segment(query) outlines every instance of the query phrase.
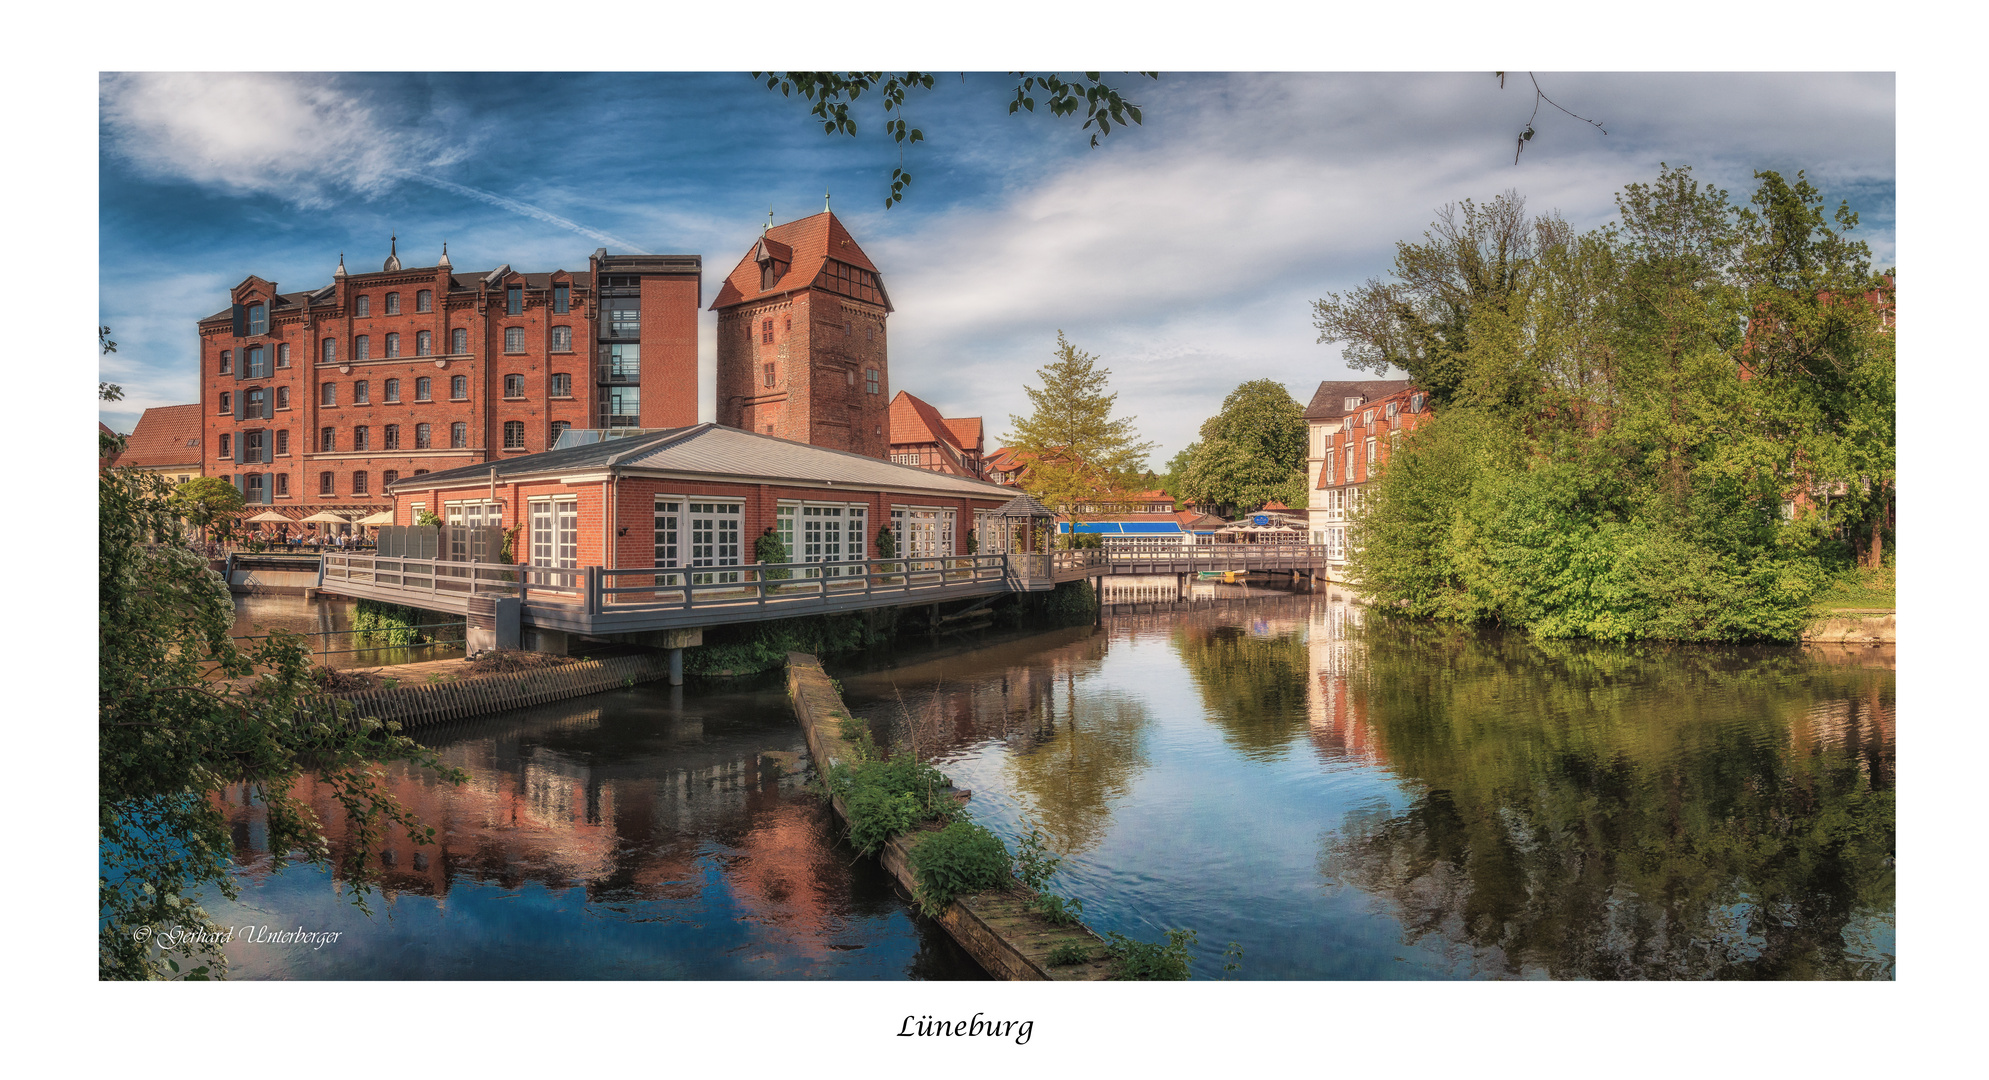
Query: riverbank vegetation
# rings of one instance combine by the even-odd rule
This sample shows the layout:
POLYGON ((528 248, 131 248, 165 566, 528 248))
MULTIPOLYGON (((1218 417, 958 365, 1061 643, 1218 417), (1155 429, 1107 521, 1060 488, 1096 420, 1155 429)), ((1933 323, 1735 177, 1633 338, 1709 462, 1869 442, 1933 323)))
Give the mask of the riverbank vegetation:
POLYGON ((1437 619, 1518 627, 1544 638, 1793 641, 1833 581, 1855 566, 1877 571, 1891 560, 1894 479, 1894 272, 1873 273, 1868 246, 1851 238, 1858 216, 1844 203, 1831 212, 1808 179, 1761 172, 1749 207, 1669 166, 1651 183, 1629 184, 1617 198, 1618 220, 1581 234, 1556 215, 1529 216, 1517 194, 1444 209, 1423 242, 1398 244, 1393 278, 1316 302, 1321 341, 1345 341, 1349 363, 1381 375, 1399 367, 1430 394, 1434 417, 1402 438, 1362 506, 1350 573, 1379 607, 1437 619))
POLYGON ((225 973, 225 930, 195 900, 203 889, 238 897, 230 862, 234 848, 217 801, 223 791, 244 792, 264 808, 273 869, 282 870, 292 853, 321 868, 333 861, 324 822, 295 791, 304 776, 324 786, 346 810, 338 868, 352 898, 363 908, 374 870, 368 860, 393 829, 422 844, 433 836, 385 787, 378 762, 407 761, 449 783, 465 779, 392 725, 357 717, 343 723, 297 723, 299 699, 314 692, 308 647, 299 635, 276 630, 254 650, 243 650, 229 637, 235 611, 227 585, 185 542, 184 505, 158 476, 112 468, 99 472, 99 978, 104 979, 214 978, 225 973))

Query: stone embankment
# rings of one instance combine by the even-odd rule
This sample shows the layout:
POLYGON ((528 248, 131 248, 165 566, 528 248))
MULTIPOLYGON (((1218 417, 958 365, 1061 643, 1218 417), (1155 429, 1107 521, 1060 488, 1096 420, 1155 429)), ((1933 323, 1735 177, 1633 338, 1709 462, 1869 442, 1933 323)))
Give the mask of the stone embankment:
POLYGON ((1806 643, 1857 644, 1896 644, 1896 611, 1891 609, 1871 609, 1867 610, 1838 610, 1815 620, 1801 638, 1806 643))
MULTIPOLYGON (((936 921, 996 979, 1032 981, 1094 981, 1109 978, 1111 968, 1102 939, 1082 925, 1060 927, 1027 907, 1027 893, 1018 881, 1011 887, 962 896, 946 908, 936 921), (1081 964, 1051 967, 1046 960, 1052 951, 1064 943, 1076 943, 1095 959, 1081 964)), ((855 748, 840 736, 839 718, 849 715, 838 692, 814 655, 790 652, 787 667, 787 688, 818 774, 826 776, 833 762, 857 762, 855 748)), ((881 862, 908 894, 916 895, 916 876, 908 858, 918 842, 930 833, 916 832, 891 839, 880 854, 881 862)), ((839 817, 847 821, 846 810, 839 796, 831 800, 839 817)))
POLYGON ((553 702, 669 677, 668 655, 657 653, 642 653, 490 675, 466 675, 462 660, 379 669, 388 672, 407 672, 408 684, 351 693, 316 695, 303 702, 308 715, 336 716, 341 703, 351 703, 353 715, 398 722, 409 731, 436 724, 553 702), (454 674, 444 673, 443 663, 457 665, 454 674), (432 681, 412 681, 423 676, 432 681))

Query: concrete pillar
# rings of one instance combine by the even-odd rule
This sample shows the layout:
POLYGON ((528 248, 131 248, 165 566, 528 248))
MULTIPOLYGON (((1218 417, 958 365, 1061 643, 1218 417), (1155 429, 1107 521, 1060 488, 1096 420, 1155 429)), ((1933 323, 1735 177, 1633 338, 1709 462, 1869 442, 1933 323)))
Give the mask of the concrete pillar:
POLYGON ((668 651, 668 680, 670 685, 674 687, 681 687, 683 683, 683 648, 673 648, 668 651))

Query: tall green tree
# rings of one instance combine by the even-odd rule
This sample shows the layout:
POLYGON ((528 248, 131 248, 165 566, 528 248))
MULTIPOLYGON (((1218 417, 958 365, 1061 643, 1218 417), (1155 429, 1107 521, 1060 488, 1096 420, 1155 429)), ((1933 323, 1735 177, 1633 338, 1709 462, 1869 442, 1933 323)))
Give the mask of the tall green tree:
POLYGON ((1053 361, 1038 369, 1039 386, 1024 387, 1034 408, 1029 417, 1011 415, 1007 442, 1027 463, 1023 488, 1053 508, 1071 510, 1088 503, 1124 501, 1137 481, 1155 444, 1139 439, 1132 417, 1112 418, 1117 395, 1107 392, 1110 370, 1097 365, 1098 358, 1070 344, 1060 329, 1053 361))
POLYGON ((1842 524, 1809 515, 1787 520, 1783 506, 1821 477, 1846 503, 1889 477, 1890 345, 1851 246, 1821 235, 1819 199, 1764 173, 1756 197, 1784 221, 1778 233, 1682 168, 1663 167, 1654 182, 1629 184, 1619 196, 1617 221, 1582 235, 1555 221, 1535 222, 1530 253, 1506 280, 1497 302, 1471 305, 1456 329, 1451 399, 1393 453, 1355 523, 1353 573, 1379 601, 1412 614, 1518 626, 1544 637, 1718 641, 1795 638, 1809 621, 1809 601, 1834 571, 1829 535, 1842 524), (1831 267, 1804 278, 1776 267, 1831 267))
POLYGON ((246 505, 244 494, 229 481, 218 477, 194 477, 180 483, 172 492, 172 501, 183 518, 198 530, 204 542, 212 531, 221 534, 224 538, 232 533, 232 523, 246 505))
POLYGON ((1241 384, 1225 398, 1221 411, 1204 422, 1181 477, 1182 493, 1193 502, 1253 510, 1273 500, 1301 510, 1307 505, 1305 466, 1309 434, 1302 407, 1276 380, 1260 379, 1241 384))

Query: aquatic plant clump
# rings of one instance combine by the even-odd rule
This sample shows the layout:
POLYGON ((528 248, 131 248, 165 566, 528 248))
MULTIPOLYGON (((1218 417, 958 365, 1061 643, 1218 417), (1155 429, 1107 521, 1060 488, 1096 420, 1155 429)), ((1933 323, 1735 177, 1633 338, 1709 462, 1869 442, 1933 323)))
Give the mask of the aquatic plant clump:
POLYGON ((936 917, 957 897, 1006 885, 1010 882, 1011 856, 1000 838, 984 827, 970 821, 960 820, 935 833, 926 836, 911 850, 910 861, 917 875, 919 908, 928 916, 936 917))

